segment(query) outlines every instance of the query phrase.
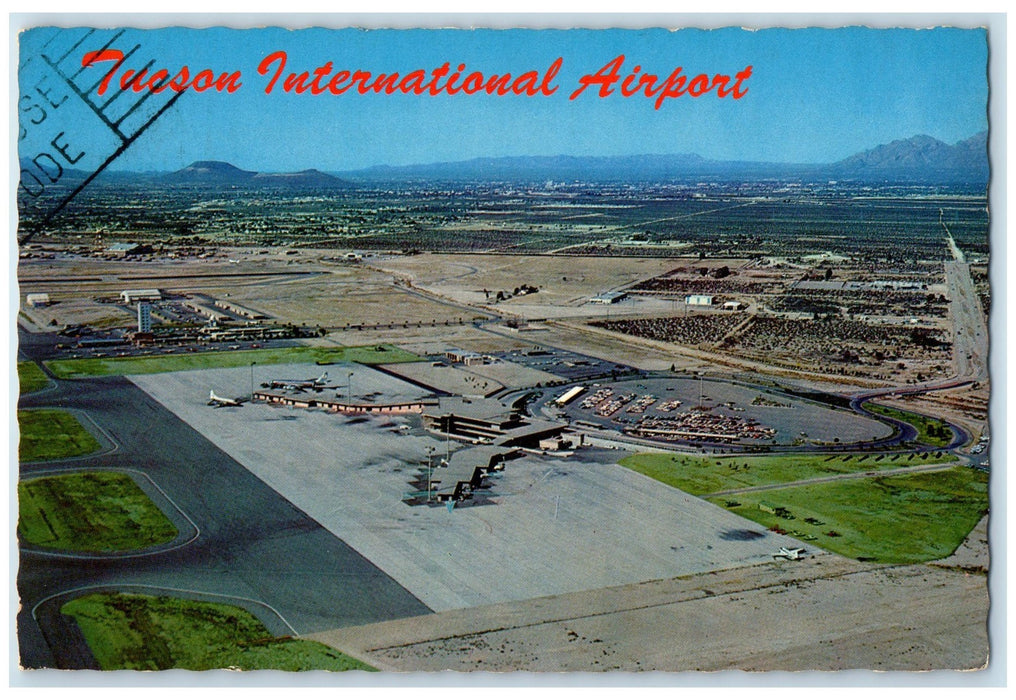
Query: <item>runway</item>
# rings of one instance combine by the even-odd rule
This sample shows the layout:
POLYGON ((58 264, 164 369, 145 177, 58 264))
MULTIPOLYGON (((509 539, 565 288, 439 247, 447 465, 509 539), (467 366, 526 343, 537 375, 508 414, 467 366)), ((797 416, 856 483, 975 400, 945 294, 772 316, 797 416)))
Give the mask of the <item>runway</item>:
POLYGON ((57 406, 84 412, 116 445, 116 449, 98 456, 70 461, 20 465, 22 479, 40 471, 98 468, 141 470, 192 520, 200 534, 185 546, 135 557, 78 558, 21 552, 17 583, 22 606, 18 616, 18 637, 23 667, 80 668, 90 654, 61 627, 54 610, 71 595, 98 587, 211 598, 248 606, 277 634, 305 634, 331 628, 422 614, 430 610, 379 569, 138 388, 122 377, 58 382, 57 388, 22 398, 20 407, 57 406))

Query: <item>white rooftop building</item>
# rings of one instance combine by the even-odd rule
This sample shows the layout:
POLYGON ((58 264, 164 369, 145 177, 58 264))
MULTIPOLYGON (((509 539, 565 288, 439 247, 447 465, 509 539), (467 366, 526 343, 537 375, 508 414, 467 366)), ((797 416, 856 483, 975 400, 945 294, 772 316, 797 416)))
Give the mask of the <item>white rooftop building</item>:
POLYGON ((124 303, 129 304, 139 301, 161 301, 162 298, 161 291, 157 289, 137 289, 133 290, 123 290, 120 295, 124 303))
POLYGON ((621 291, 616 291, 612 292, 605 292, 591 298, 589 302, 601 304, 612 304, 621 302, 628 297, 628 293, 621 291))

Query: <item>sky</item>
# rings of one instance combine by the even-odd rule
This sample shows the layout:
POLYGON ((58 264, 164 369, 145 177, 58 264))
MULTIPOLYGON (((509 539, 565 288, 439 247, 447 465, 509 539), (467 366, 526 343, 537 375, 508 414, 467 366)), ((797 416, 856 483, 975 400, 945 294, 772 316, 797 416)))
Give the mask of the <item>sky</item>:
POLYGON ((118 171, 176 170, 198 160, 222 160, 251 171, 281 172, 315 168, 326 171, 516 155, 607 155, 693 153, 712 159, 813 163, 832 162, 887 142, 924 133, 951 144, 988 129, 987 31, 980 29, 872 29, 861 27, 833 29, 526 30, 198 29, 175 28, 125 31, 111 46, 125 51, 138 47, 113 77, 105 96, 91 88, 113 67, 112 61, 81 70, 82 56, 104 47, 115 31, 36 27, 19 35, 20 157, 40 157, 44 167, 95 168, 121 144, 44 58, 49 58, 66 75, 81 71, 74 82, 93 103, 105 103, 114 120, 145 95, 144 103, 128 113, 120 128, 128 133, 166 102, 168 94, 120 93, 119 75, 148 61, 174 75, 185 65, 192 76, 204 68, 216 74, 241 72, 235 92, 185 90, 109 167, 118 171), (286 73, 311 72, 331 61, 326 80, 342 70, 406 74, 418 69, 428 75, 443 64, 489 75, 533 71, 542 80, 558 58, 561 68, 548 84, 557 89, 548 96, 437 94, 286 94, 281 88, 286 73), (636 68, 664 80, 679 67, 689 79, 699 74, 732 76, 752 68, 737 92, 719 98, 715 89, 697 97, 685 95, 658 102, 641 94, 622 97, 619 83, 636 68), (594 75, 619 56, 623 56, 613 94, 601 96, 595 83, 571 100, 583 77, 594 75), (258 64, 276 50, 286 52, 286 69, 270 94, 265 91, 272 73, 259 75, 258 64))

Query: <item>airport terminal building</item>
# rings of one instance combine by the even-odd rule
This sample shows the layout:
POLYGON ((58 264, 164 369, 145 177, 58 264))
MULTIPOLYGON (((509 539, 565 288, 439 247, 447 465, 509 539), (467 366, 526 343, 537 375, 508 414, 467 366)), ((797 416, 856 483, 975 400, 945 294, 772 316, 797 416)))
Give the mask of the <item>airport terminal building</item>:
POLYGON ((520 411, 507 408, 497 400, 469 398, 450 397, 440 399, 436 406, 430 406, 422 412, 424 426, 428 429, 460 439, 510 446, 537 446, 540 440, 558 435, 568 427, 563 423, 522 417, 520 411))

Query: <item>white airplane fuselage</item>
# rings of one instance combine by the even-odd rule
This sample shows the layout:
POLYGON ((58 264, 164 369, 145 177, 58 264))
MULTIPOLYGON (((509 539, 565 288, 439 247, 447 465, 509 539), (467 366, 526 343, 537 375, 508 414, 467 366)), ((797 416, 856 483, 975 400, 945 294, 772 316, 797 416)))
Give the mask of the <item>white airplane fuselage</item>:
POLYGON ((323 386, 327 379, 327 371, 320 376, 321 377, 303 380, 295 379, 278 379, 272 380, 267 384, 271 388, 281 388, 289 390, 308 389, 315 389, 323 386))
POLYGON ((223 398, 215 394, 214 390, 210 390, 208 405, 216 407, 237 407, 241 406, 241 402, 234 399, 223 398))

